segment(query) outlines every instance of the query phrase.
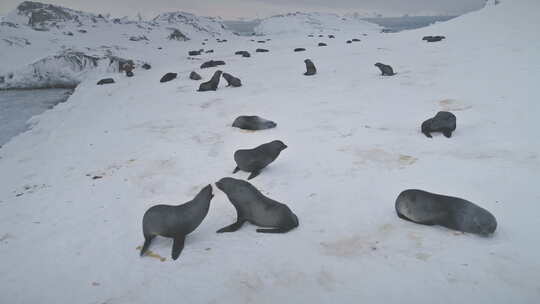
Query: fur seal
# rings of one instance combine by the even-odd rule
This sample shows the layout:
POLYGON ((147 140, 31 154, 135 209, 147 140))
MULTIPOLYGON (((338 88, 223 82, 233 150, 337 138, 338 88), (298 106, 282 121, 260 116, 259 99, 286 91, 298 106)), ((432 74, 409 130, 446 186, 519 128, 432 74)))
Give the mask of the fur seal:
POLYGON ((233 174, 240 170, 251 173, 248 178, 248 180, 254 178, 260 174, 261 170, 271 163, 280 155, 281 151, 288 147, 281 141, 275 140, 271 142, 263 144, 255 148, 238 150, 234 154, 234 159, 237 165, 233 172, 233 174))
POLYGON ((204 62, 200 67, 201 69, 215 67, 221 65, 225 65, 225 62, 220 60, 215 61, 213 60, 209 60, 211 61, 204 62))
POLYGON ((239 51, 235 52, 235 55, 241 55, 243 57, 248 57, 246 58, 250 57, 250 53, 247 51, 239 51))
POLYGON ((105 78, 100 80, 97 82, 97 86, 98 85, 110 84, 115 83, 114 79, 112 78, 105 78))
POLYGON ((212 49, 208 50, 206 50, 205 53, 214 53, 214 50, 212 49))
POLYGON ((307 50, 304 48, 296 48, 295 47, 294 52, 298 52, 305 51, 307 50))
POLYGON ((267 49, 258 48, 257 47, 256 52, 269 52, 269 50, 267 49))
POLYGON ((319 44, 318 42, 318 46, 321 47, 323 46, 327 46, 327 44, 325 43, 320 42, 319 44))
POLYGON ((142 68, 146 70, 150 70, 151 69, 151 65, 147 63, 144 63, 142 66, 142 68))
POLYGON ((421 128, 421 132, 424 133, 427 137, 431 138, 431 132, 442 132, 444 136, 449 138, 452 136, 452 132, 456 129, 456 116, 450 112, 444 111, 440 111, 432 118, 428 119, 422 123, 421 128))
POLYGON ((194 71, 192 71, 189 76, 190 79, 193 80, 201 80, 202 78, 199 74, 194 71))
POLYGON ((395 75, 391 66, 380 63, 376 63, 375 66, 379 68, 382 76, 391 76, 395 75))
POLYGON ((314 64, 310 59, 305 59, 307 60, 304 60, 306 67, 307 71, 303 74, 307 76, 315 75, 316 73, 316 68, 314 64))
POLYGON ((362 40, 355 38, 351 40, 353 41, 351 42, 359 42, 362 40))
POLYGON ((333 35, 328 35, 328 38, 333 39, 336 37, 333 35))
POLYGON ((196 56, 201 55, 201 51, 200 50, 196 51, 198 50, 192 50, 194 51, 189 51, 188 54, 190 56, 196 56))
POLYGON ((177 206, 167 205, 157 205, 153 206, 146 211, 143 217, 143 233, 145 240, 144 244, 139 255, 143 256, 146 251, 149 247, 153 238, 157 235, 174 239, 172 250, 172 259, 176 261, 184 247, 185 236, 194 231, 201 223, 208 213, 210 202, 213 197, 211 185, 207 185, 197 194, 193 200, 177 206))
POLYGON ((162 83, 170 81, 176 78, 177 77, 177 73, 175 73, 169 72, 171 73, 167 73, 160 79, 160 83, 162 83))
POLYGON ((349 44, 353 42, 351 40, 347 40, 346 43, 349 44))
POLYGON ((262 118, 258 116, 239 116, 233 122, 232 126, 235 127, 246 130, 260 130, 273 128, 277 126, 275 122, 262 118))
POLYGON ((313 36, 315 35, 312 34, 308 35, 308 37, 315 37, 313 36))
POLYGON ((445 36, 425 36, 421 39, 428 42, 437 42, 442 40, 446 38, 445 36))
POLYGON ((210 80, 206 82, 201 83, 199 87, 198 91, 202 92, 207 91, 216 91, 218 87, 220 78, 222 73, 223 72, 219 70, 215 72, 210 80))
POLYGON ((226 194, 230 201, 237 211, 237 221, 234 223, 218 230, 217 233, 229 232, 233 232, 237 230, 247 221, 255 225, 262 227, 271 227, 271 229, 257 229, 256 231, 260 233, 284 233, 296 228, 299 224, 298 217, 292 212, 288 206, 273 200, 265 196, 250 183, 242 180, 227 177, 217 181, 216 186, 226 194))
POLYGON ((241 81, 239 78, 235 77, 230 74, 226 73, 223 73, 222 76, 227 82, 229 84, 226 86, 238 87, 242 86, 241 81))
POLYGON ((485 236, 492 234, 496 230, 497 224, 496 218, 488 211, 467 200, 455 197, 441 195, 415 189, 409 189, 400 193, 396 200, 395 207, 397 214, 400 218, 420 224, 429 225, 438 225, 459 231, 477 234, 485 236))

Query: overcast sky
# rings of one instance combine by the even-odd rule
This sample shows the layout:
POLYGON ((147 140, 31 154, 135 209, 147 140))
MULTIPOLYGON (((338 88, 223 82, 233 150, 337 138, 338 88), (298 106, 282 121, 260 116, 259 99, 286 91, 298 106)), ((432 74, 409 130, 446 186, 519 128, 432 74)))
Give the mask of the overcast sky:
MULTIPOLYGON (((297 11, 316 11, 341 13, 356 12, 375 12, 393 16, 407 14, 414 15, 431 14, 456 15, 481 8, 486 0, 53 0, 43 2, 60 5, 79 10, 101 13, 110 13, 114 16, 135 16, 139 12, 146 18, 152 18, 162 12, 182 10, 205 16, 221 16, 226 19, 232 19, 240 17, 254 18, 259 17, 265 17, 276 14, 297 11)), ((5 15, 19 4, 22 0, 0 0, 0 15, 5 15)))

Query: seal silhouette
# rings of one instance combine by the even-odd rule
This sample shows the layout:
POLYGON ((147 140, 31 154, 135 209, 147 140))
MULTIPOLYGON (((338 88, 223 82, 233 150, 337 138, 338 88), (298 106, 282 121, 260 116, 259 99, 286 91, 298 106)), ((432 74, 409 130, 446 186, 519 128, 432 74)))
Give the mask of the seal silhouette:
POLYGON ((246 130, 260 130, 273 128, 277 126, 275 122, 262 118, 258 116, 239 116, 233 122, 232 126, 235 127, 246 130))
POLYGON ((144 244, 139 255, 143 256, 149 247, 153 238, 157 235, 174 239, 172 250, 172 259, 176 261, 184 247, 184 242, 187 235, 195 230, 201 223, 208 213, 210 202, 213 197, 211 185, 207 185, 197 194, 193 200, 177 206, 167 205, 156 205, 149 208, 145 213, 143 217, 143 233, 145 240, 144 244))
POLYGON ((248 181, 260 174, 261 170, 270 164, 278 157, 282 150, 286 149, 288 147, 281 141, 275 140, 252 149, 237 150, 234 154, 234 158, 237 165, 233 172, 233 174, 240 170, 251 173, 248 178, 248 181))
POLYGON ((391 76, 395 75, 391 66, 390 65, 386 65, 381 63, 376 63, 375 66, 379 68, 382 76, 391 76))
POLYGON ((239 78, 235 77, 230 74, 226 73, 223 73, 222 76, 226 80, 228 84, 227 86, 238 87, 242 86, 241 81, 239 78))
POLYGON ((315 75, 316 73, 316 68, 313 62, 309 59, 305 59, 304 61, 306 66, 307 71, 303 74, 307 76, 315 75))
POLYGON ((452 136, 452 132, 456 129, 456 116, 450 112, 444 111, 440 111, 432 118, 428 119, 422 123, 421 128, 421 132, 425 134, 427 137, 432 138, 431 132, 442 132, 444 136, 449 138, 452 136))
POLYGON ((222 73, 223 72, 219 70, 215 72, 210 80, 206 82, 201 83, 199 87, 198 91, 202 92, 207 91, 216 91, 218 87, 220 78, 222 73))
POLYGON ((201 80, 202 78, 199 74, 194 71, 192 71, 189 76, 190 79, 193 80, 201 80))
POLYGON ((176 78, 177 77, 177 73, 176 73, 168 72, 170 73, 166 73, 160 80, 160 83, 162 83, 170 81, 176 78))
POLYGON ((395 207, 397 214, 400 218, 420 224, 429 225, 438 225, 446 227, 450 229, 486 236, 492 234, 496 230, 497 224, 496 218, 488 211, 469 201, 460 198, 431 193, 426 191, 414 189, 409 189, 400 193, 396 200, 395 207))
POLYGON ((271 228, 269 229, 257 229, 256 231, 260 233, 284 233, 296 228, 299 224, 298 218, 290 209, 287 205, 280 203, 265 196, 250 183, 242 180, 227 177, 217 181, 216 186, 226 194, 230 201, 237 211, 237 218, 236 222, 218 230, 217 233, 230 232, 236 231, 247 221, 257 226, 271 228))

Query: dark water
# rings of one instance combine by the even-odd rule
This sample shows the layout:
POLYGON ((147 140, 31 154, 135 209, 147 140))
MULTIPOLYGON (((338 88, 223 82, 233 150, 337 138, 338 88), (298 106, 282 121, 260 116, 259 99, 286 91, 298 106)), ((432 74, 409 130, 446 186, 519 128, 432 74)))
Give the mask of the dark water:
POLYGON ((424 27, 428 26, 436 22, 440 22, 447 21, 458 16, 408 16, 406 17, 391 17, 369 18, 363 18, 362 20, 377 24, 383 27, 385 32, 396 32, 424 27))
POLYGON ((59 89, 44 89, 42 90, 20 90, 0 91, 0 147, 6 143, 13 137, 27 130, 28 128, 27 122, 31 117, 42 113, 47 110, 52 108, 59 103, 67 100, 73 90, 59 89))

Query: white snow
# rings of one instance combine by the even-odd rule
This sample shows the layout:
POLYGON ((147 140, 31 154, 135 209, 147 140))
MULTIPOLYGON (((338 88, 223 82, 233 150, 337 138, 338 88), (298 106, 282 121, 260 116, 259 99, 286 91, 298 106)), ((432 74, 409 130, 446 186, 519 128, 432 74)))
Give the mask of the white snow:
MULTIPOLYGON (((187 60, 185 51, 200 44, 200 40, 168 45, 154 58, 152 71, 136 70, 134 78, 114 75, 118 83, 96 87, 97 76, 81 83, 69 100, 33 119, 33 128, 0 148, 0 298, 2 303, 476 303, 536 303, 540 295, 539 194, 540 161, 538 83, 540 76, 540 40, 535 38, 540 27, 540 3, 535 0, 510 0, 428 28, 391 34, 371 34, 358 43, 344 44, 359 33, 342 31, 323 48, 315 47, 318 40, 303 35, 273 35, 267 44, 257 44, 244 37, 231 38, 228 43, 210 43, 216 53, 203 55, 201 60, 187 60), (283 140, 289 147, 251 183, 268 196, 286 204, 299 216, 300 227, 284 235, 262 235, 249 223, 235 233, 217 235, 214 231, 235 221, 235 211, 224 194, 215 187, 210 212, 199 228, 188 236, 185 248, 177 262, 170 259, 172 240, 157 237, 149 249, 167 260, 139 256, 137 248, 143 241, 141 222, 145 210, 155 204, 179 204, 190 200, 204 186, 230 175, 234 167, 233 152, 240 148, 250 148, 275 139, 283 140), (498 219, 497 232, 488 238, 403 221, 395 215, 394 200, 407 187, 465 198, 491 211, 498 219), (223 82, 217 92, 195 92, 198 83, 187 78, 194 68, 207 80, 215 69, 196 69, 206 59, 226 60, 221 69, 242 79, 243 88, 227 88, 223 82), (430 140, 419 132, 420 123, 442 109, 456 114, 458 127, 451 139, 436 135, 430 140), (244 132, 229 126, 238 115, 258 115, 277 122, 277 128, 259 132, 244 132), (374 62, 390 64, 398 74, 392 77, 380 77, 374 62), (309 78, 303 75, 305 58, 313 59, 319 73, 309 78), (179 79, 161 85, 158 78, 168 72, 179 72, 179 79), (441 43, 427 43, 420 39, 426 35, 446 35, 441 43), (252 58, 234 56, 234 50, 251 50, 252 58), (253 53, 258 46, 270 49, 269 53, 253 53), (293 53, 293 47, 307 47, 307 52, 293 53)), ((236 173, 233 177, 246 179, 247 173, 236 173)))

